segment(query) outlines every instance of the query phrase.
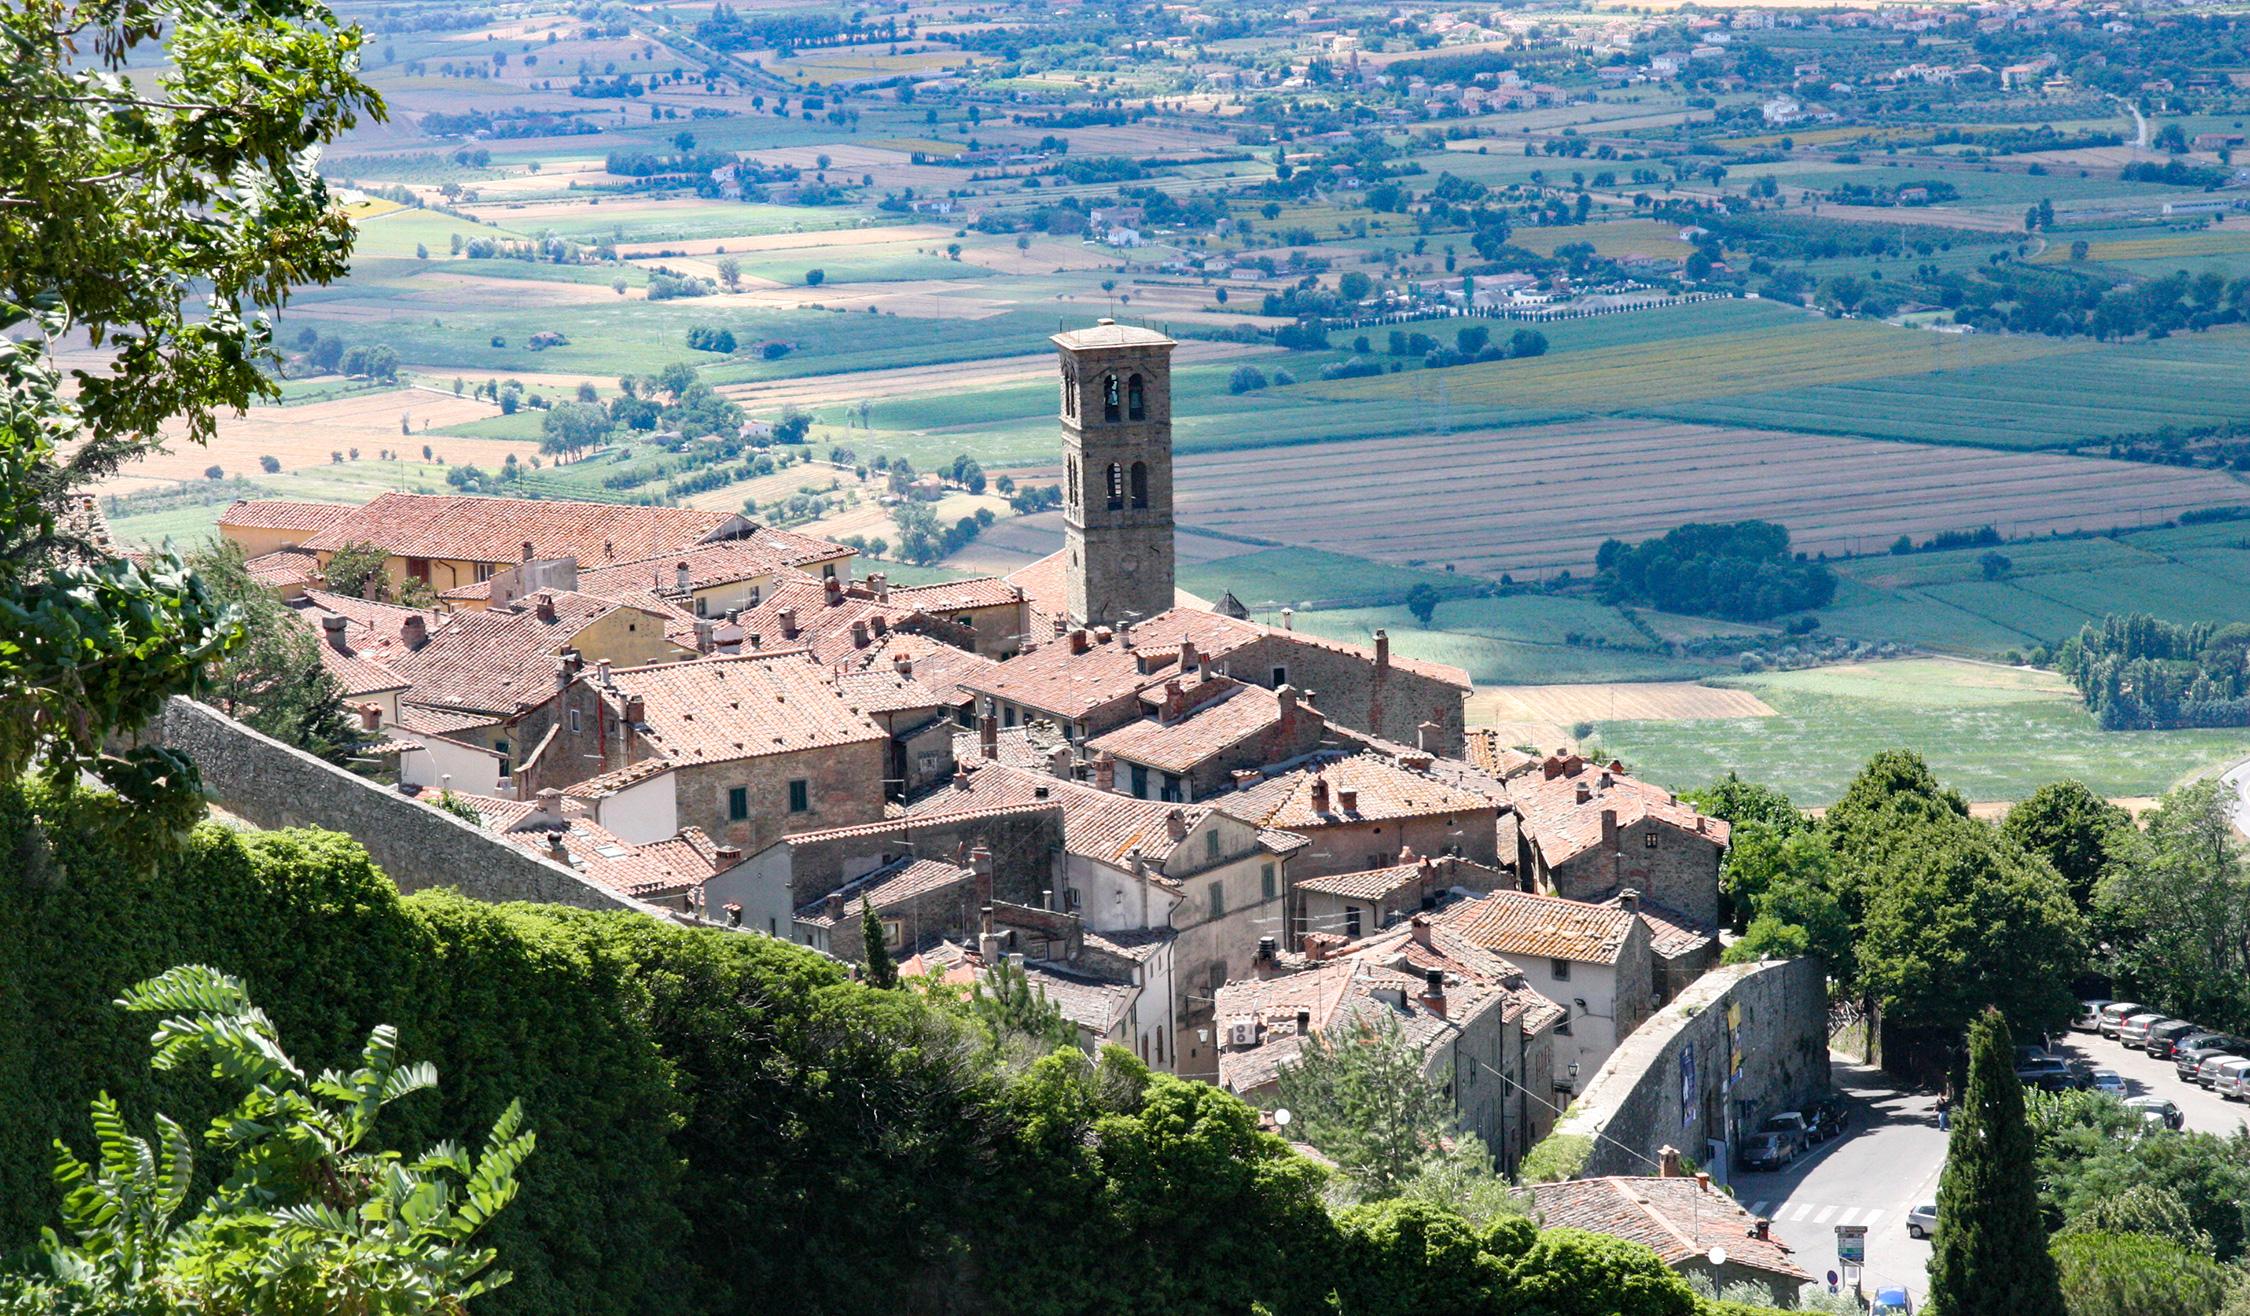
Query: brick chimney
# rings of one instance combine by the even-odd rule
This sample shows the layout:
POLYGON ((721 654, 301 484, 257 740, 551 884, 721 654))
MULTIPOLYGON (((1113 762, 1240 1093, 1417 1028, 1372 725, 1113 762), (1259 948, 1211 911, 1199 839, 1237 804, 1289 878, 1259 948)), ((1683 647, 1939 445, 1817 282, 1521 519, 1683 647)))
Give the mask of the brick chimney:
POLYGON ((871 637, 868 625, 863 618, 852 623, 851 632, 854 648, 865 648, 871 643, 871 637))
POLYGON ((1329 813, 1329 787, 1324 777, 1315 774, 1311 786, 1311 807, 1314 814, 1325 815, 1329 813))
POLYGON ((1760 1241, 1770 1241, 1771 1220, 1767 1218, 1762 1217, 1755 1220, 1752 1227, 1753 1236, 1760 1241))
POLYGON ((895 674, 902 679, 912 679, 913 673, 913 659, 906 653, 901 652, 893 654, 893 665, 895 674))
POLYGON ((1390 642, 1386 629, 1378 629, 1374 632, 1375 664, 1378 670, 1388 669, 1390 663, 1390 642))
POLYGON ((1699 1192, 1706 1193, 1710 1192, 1711 1178, 1709 1172, 1697 1171, 1694 1176, 1697 1182, 1699 1192))
POLYGON ((1168 813, 1166 820, 1167 834, 1173 842, 1177 843, 1184 840, 1188 832, 1187 818, 1182 810, 1175 808, 1168 813))
POLYGON ((780 609, 777 615, 782 628, 783 638, 792 640, 797 638, 799 633, 797 612, 793 607, 780 609))
POLYGON ((1167 723, 1173 722, 1184 716, 1187 710, 1184 687, 1180 679, 1175 678, 1165 682, 1163 699, 1160 711, 1161 720, 1167 723))
POLYGON ((1358 793, 1356 788, 1338 788, 1337 795, 1338 806, 1341 812, 1347 814, 1356 814, 1358 810, 1358 793))
POLYGON ((999 756, 998 743, 998 719, 988 711, 978 716, 978 727, 980 751, 981 756, 988 760, 997 760, 999 756))
POLYGON ((1617 812, 1614 807, 1605 807, 1601 812, 1602 842, 1605 849, 1614 851, 1618 841, 1618 825, 1617 812))
POLYGON ((417 650, 427 642, 427 622, 421 613, 411 613, 401 621, 400 635, 402 641, 409 649, 417 650))
POLYGON ((1659 1177, 1670 1178, 1682 1177, 1684 1172, 1681 1154, 1677 1148, 1667 1145, 1659 1148, 1659 1177))
POLYGON ((707 618, 699 618, 694 623, 695 647, 699 653, 710 654, 715 647, 715 638, 716 622, 707 618))
POLYGON ((554 622, 557 617, 555 602, 552 593, 543 592, 536 597, 535 609, 538 619, 543 622, 554 622))
POLYGON ((346 636, 346 619, 339 615, 329 614, 322 617, 324 637, 331 648, 340 653, 349 653, 349 645, 346 636))
POLYGON ((381 730, 382 709, 380 705, 371 702, 358 706, 362 728, 367 731, 373 732, 381 730))
POLYGON ((1443 1019, 1447 1012, 1447 1000, 1444 981, 1444 970, 1434 967, 1425 970, 1425 984, 1420 1000, 1430 1013, 1443 1019))
POLYGON ((992 853, 988 847, 980 843, 971 850, 969 857, 969 866, 973 875, 977 906, 981 910, 988 910, 993 903, 995 866, 992 853))
POLYGON ((1584 781, 1576 782, 1574 793, 1574 802, 1582 804, 1590 801, 1592 794, 1590 785, 1584 781))
POLYGON ((521 541, 521 561, 528 563, 534 559, 534 545, 532 541, 521 541))
POLYGON ((1196 667, 1198 660, 1198 650, 1192 638, 1183 637, 1180 643, 1179 660, 1179 669, 1183 675, 1190 669, 1196 667))
POLYGON ((623 720, 630 725, 637 725, 646 721, 646 705, 644 696, 637 694, 626 695, 623 704, 623 720))
POLYGON ((1115 759, 1107 751, 1098 752, 1094 760, 1094 785, 1102 791, 1113 791, 1115 787, 1115 759))
POLYGON ((880 614, 876 614, 869 620, 873 634, 878 637, 882 637, 888 633, 888 622, 886 617, 880 614))
MULTIPOLYGON (((743 861, 743 851, 741 847, 731 844, 720 844, 714 848, 713 865, 715 872, 725 872, 743 861)), ((739 910, 739 906, 731 905, 727 908, 739 910)))
POLYGON ((1090 640, 1089 633, 1083 628, 1075 628, 1069 632, 1068 641, 1070 652, 1075 655, 1086 653, 1090 646, 1090 640))
POLYGON ((843 598, 842 582, 835 576, 824 577, 824 595, 826 605, 831 607, 839 605, 843 598))

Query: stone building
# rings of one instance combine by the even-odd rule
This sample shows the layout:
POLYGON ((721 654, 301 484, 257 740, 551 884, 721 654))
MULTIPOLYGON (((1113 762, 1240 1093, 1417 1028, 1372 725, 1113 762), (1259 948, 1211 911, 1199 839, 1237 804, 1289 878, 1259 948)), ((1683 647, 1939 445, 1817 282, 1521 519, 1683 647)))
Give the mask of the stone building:
POLYGON ((1175 581, 1170 366, 1174 342, 1161 333, 1104 320, 1092 328, 1054 335, 1061 373, 1060 419, 1063 431, 1065 552, 1068 556, 1068 617, 1077 626, 1115 625, 1148 618, 1173 607, 1175 581))
POLYGON ((1556 754, 1508 780, 1508 789, 1522 819, 1517 868, 1542 890, 1582 901, 1606 901, 1626 889, 1638 890, 1648 902, 1677 913, 1702 930, 1715 931, 1719 918, 1719 866, 1730 837, 1726 820, 1705 816, 1661 787, 1628 776, 1620 763, 1595 764, 1573 754, 1556 754))
POLYGON ((1463 860, 1457 856, 1415 856, 1409 851, 1398 864, 1358 872, 1299 878, 1291 885, 1295 911, 1291 925, 1307 932, 1334 934, 1355 941, 1436 906, 1451 890, 1483 893, 1506 887, 1512 876, 1501 870, 1463 860))
POLYGON ((1578 1229, 1625 1239, 1651 1248, 1668 1267, 1684 1275, 1706 1275, 1719 1289, 1744 1280, 1766 1289, 1773 1306, 1795 1308, 1802 1289, 1815 1278, 1795 1262, 1791 1250, 1771 1235, 1769 1221, 1755 1217, 1724 1192, 1713 1188, 1710 1174, 1683 1175, 1679 1153, 1666 1147, 1660 1176, 1605 1177, 1531 1185, 1534 1206, 1544 1226, 1578 1229), (1715 1265, 1710 1258, 1716 1254, 1725 1258, 1715 1265))
POLYGON ((851 963, 864 964, 868 956, 863 934, 863 903, 874 911, 883 930, 885 947, 895 962, 938 940, 960 940, 977 935, 981 911, 991 904, 992 854, 979 850, 967 867, 934 858, 905 857, 868 872, 794 912, 795 940, 851 963))
POLYGON ((1489 868, 1498 866, 1497 822, 1502 808, 1481 796, 1377 753, 1340 754, 1324 751, 1297 762, 1283 764, 1253 779, 1246 775, 1236 790, 1210 799, 1215 806, 1262 827, 1300 834, 1312 842, 1294 869, 1302 878, 1391 868, 1407 850, 1419 855, 1455 855, 1489 868))
POLYGON ((1556 1026, 1555 1080, 1559 1089, 1570 1090, 1593 1075, 1610 1055, 1654 1010, 1654 970, 1648 926, 1633 913, 1613 905, 1589 905, 1557 897, 1514 891, 1499 891, 1452 906, 1437 916, 1440 923, 1465 941, 1504 958, 1521 969, 1531 987, 1566 1011, 1556 1026))
POLYGON ((1103 755, 1112 761, 1106 768, 1109 787, 1138 797, 1176 802, 1203 799, 1232 788, 1237 773, 1302 757, 1318 748, 1328 727, 1324 718, 1286 685, 1275 691, 1216 674, 1206 661, 1193 672, 1140 691, 1139 702, 1146 716, 1088 741, 1085 749, 1096 757, 1098 776, 1103 755))

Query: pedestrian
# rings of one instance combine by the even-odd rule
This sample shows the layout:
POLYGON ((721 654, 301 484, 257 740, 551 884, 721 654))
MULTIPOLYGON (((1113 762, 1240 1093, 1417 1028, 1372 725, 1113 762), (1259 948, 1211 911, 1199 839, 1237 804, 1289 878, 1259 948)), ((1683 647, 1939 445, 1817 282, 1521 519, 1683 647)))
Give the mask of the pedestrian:
POLYGON ((1942 1092, 1937 1104, 1937 1112, 1938 1126, 1941 1131, 1948 1131, 1950 1127, 1950 1109, 1953 1101, 1949 1084, 1946 1089, 1942 1092))

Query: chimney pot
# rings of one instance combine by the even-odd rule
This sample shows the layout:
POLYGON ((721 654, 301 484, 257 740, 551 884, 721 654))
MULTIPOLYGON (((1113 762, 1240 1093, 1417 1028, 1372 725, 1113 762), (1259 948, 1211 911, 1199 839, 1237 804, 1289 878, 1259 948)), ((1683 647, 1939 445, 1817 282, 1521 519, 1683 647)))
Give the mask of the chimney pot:
POLYGON ((835 606, 841 603, 843 595, 842 584, 838 578, 832 575, 824 578, 824 586, 825 600, 828 606, 835 606))
POLYGON ((556 620, 557 614, 554 599, 552 593, 542 592, 536 599, 536 615, 542 622, 552 622, 556 620))
POLYGON ((338 652, 348 652, 349 647, 346 635, 346 619, 339 615, 330 614, 323 617, 322 622, 325 637, 329 645, 338 652))
POLYGON ((690 588, 691 573, 690 563, 682 561, 675 565, 675 587, 679 590, 684 591, 690 588))
POLYGON ((1270 962, 1276 958, 1278 953, 1278 939, 1272 936, 1263 936, 1259 939, 1257 951, 1257 959, 1261 962, 1270 962))
POLYGON ((1378 669, 1388 668, 1390 661, 1390 642, 1386 629, 1377 629, 1374 633, 1375 655, 1375 664, 1378 669))
POLYGON ((1311 807, 1314 814, 1325 815, 1329 812, 1329 786, 1323 777, 1315 775, 1311 788, 1311 807))
POLYGON ((1187 818, 1182 810, 1174 809, 1168 813, 1166 821, 1167 834, 1175 843, 1184 840, 1188 831, 1187 818))
POLYGON ((1639 913, 1641 894, 1639 890, 1632 888, 1626 888, 1619 891, 1618 902, 1623 911, 1629 913, 1639 913))
POLYGON ((1581 804, 1591 801, 1591 787, 1586 783, 1582 781, 1575 784, 1574 801, 1581 804))
POLYGON ((798 635, 797 614, 795 608, 782 608, 777 615, 785 639, 795 639, 798 635))
POLYGON ((1753 1223, 1754 1237, 1762 1241, 1770 1241, 1770 1233, 1771 1223, 1770 1219, 1760 1217, 1753 1223))
POLYGON ((998 720, 991 712, 985 712, 978 717, 978 727, 981 757, 990 760, 997 760, 999 756, 997 735, 998 727, 998 720))
POLYGON ((1681 1154, 1677 1148, 1667 1145, 1660 1148, 1658 1153, 1659 1167, 1659 1177, 1671 1178, 1683 1176, 1683 1166, 1681 1154))
POLYGON ((1699 1191, 1706 1193, 1710 1192, 1711 1177, 1708 1172, 1697 1171, 1694 1176, 1697 1182, 1699 1191))
POLYGON ((1343 813, 1350 814, 1357 812, 1357 806, 1358 794, 1356 788, 1341 788, 1336 792, 1340 809, 1343 813))
POLYGON ((1115 759, 1106 751, 1097 754, 1094 763, 1094 775, 1097 788, 1104 791, 1115 790, 1115 759))
POLYGON ((1083 628, 1072 629, 1069 635, 1069 645, 1071 654, 1083 654, 1089 650, 1089 636, 1087 631, 1083 628))
POLYGON ((424 617, 419 613, 412 613, 402 620, 400 633, 402 642, 412 649, 419 649, 427 640, 427 625, 424 617))
MULTIPOLYGON (((716 870, 723 871, 740 863, 743 857, 742 847, 730 844, 721 844, 714 848, 714 863, 716 870)), ((736 905, 728 908, 738 908, 736 905)))
POLYGON ((522 541, 521 546, 521 561, 528 563, 534 559, 534 545, 532 541, 522 541))
POLYGON ((889 602, 890 588, 886 573, 874 573, 869 576, 868 581, 876 601, 885 603, 889 602))
POLYGON ((866 648, 871 641, 870 632, 866 621, 862 619, 853 622, 851 630, 854 648, 866 648))

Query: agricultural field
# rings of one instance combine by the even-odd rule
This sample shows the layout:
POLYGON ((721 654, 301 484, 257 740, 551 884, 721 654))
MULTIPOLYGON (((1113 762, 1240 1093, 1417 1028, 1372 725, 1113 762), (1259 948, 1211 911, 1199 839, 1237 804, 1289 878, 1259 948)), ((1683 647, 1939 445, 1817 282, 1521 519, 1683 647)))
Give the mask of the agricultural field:
POLYGON ((1770 715, 1653 719, 1595 719, 1589 742, 1623 758, 1634 771, 1677 790, 1701 786, 1730 771, 1782 787, 1801 806, 1833 803, 1869 756, 1884 749, 1907 748, 1922 754, 1939 777, 1975 802, 2012 802, 2050 781, 2075 777, 2106 797, 2145 798, 2250 755, 2250 730, 2107 732, 2099 728, 2072 691, 2050 672, 1923 659, 1722 678, 1716 683, 1770 707, 1770 715))

